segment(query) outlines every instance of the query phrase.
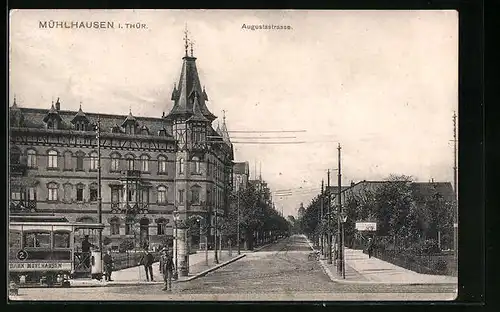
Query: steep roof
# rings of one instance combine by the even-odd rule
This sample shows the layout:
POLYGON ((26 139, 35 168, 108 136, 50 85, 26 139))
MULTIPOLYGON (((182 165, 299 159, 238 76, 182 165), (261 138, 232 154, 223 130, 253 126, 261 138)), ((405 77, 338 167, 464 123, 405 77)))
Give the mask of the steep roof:
MULTIPOLYGON (((92 113, 86 113, 85 115, 89 121, 90 124, 96 125, 98 116, 100 117, 101 128, 101 132, 107 133, 111 133, 114 126, 119 126, 123 121, 127 119, 128 115, 116 115, 92 113)), ((45 125, 43 121, 44 117, 47 113, 47 109, 29 108, 19 107, 24 116, 24 127, 38 129, 44 129, 45 125)), ((150 131, 150 135, 158 136, 158 132, 164 128, 167 129, 171 128, 165 126, 165 120, 161 118, 147 117, 133 117, 138 124, 147 126, 150 131)), ((78 112, 69 110, 61 110, 57 112, 61 119, 61 129, 69 130, 74 128, 71 121, 78 112)), ((171 136, 170 130, 168 135, 171 136)))
POLYGON ((182 69, 177 87, 174 87, 171 98, 174 102, 173 108, 171 110, 165 118, 172 119, 178 116, 189 116, 194 114, 194 103, 196 102, 203 116, 211 122, 216 119, 216 116, 211 113, 207 107, 205 101, 207 101, 208 97, 204 88, 202 89, 196 65, 196 57, 186 55, 183 59, 182 69))
POLYGON ((452 186, 451 182, 415 182, 410 185, 415 199, 417 202, 426 200, 431 198, 435 196, 439 196, 445 200, 451 202, 455 202, 455 193, 452 186))

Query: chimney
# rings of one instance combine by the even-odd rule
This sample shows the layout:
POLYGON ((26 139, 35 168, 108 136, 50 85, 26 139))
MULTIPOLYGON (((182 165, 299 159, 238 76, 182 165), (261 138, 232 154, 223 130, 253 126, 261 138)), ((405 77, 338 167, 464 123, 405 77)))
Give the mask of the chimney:
POLYGON ((55 109, 58 111, 60 111, 60 102, 58 97, 57 100, 55 104, 55 109))

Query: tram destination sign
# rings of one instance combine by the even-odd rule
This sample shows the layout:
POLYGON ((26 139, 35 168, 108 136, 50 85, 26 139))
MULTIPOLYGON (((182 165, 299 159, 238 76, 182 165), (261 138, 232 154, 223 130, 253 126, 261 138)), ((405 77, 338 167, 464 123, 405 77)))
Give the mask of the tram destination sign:
POLYGON ((46 270, 71 270, 71 262, 26 262, 18 263, 20 262, 16 262, 12 263, 9 263, 9 270, 23 271, 46 270))

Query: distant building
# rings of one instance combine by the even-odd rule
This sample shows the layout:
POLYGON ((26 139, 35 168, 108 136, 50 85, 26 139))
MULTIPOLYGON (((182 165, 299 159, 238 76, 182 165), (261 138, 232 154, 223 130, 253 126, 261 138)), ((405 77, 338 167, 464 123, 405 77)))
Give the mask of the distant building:
POLYGON ((300 203, 300 206, 298 210, 298 218, 300 219, 305 215, 306 211, 304 207, 303 208, 303 203, 300 203))
POLYGON ((248 185, 249 179, 249 163, 247 162, 235 162, 233 165, 233 190, 236 191, 236 187, 238 184, 241 189, 246 189, 248 185))

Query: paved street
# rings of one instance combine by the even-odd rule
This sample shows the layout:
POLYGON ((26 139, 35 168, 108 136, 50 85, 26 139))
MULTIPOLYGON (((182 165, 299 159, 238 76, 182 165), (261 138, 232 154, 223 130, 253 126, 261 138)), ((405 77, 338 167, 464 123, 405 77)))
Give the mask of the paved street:
POLYGON ((331 281, 322 268, 318 261, 308 260, 308 254, 312 251, 304 236, 295 235, 276 244, 267 247, 257 252, 251 252, 245 257, 205 276, 189 282, 176 283, 172 293, 164 293, 159 285, 122 286, 116 287, 53 289, 21 289, 19 299, 24 300, 181 300, 320 300, 447 300, 454 299, 455 284, 408 285, 382 284, 373 285, 361 284, 345 284, 331 281))

